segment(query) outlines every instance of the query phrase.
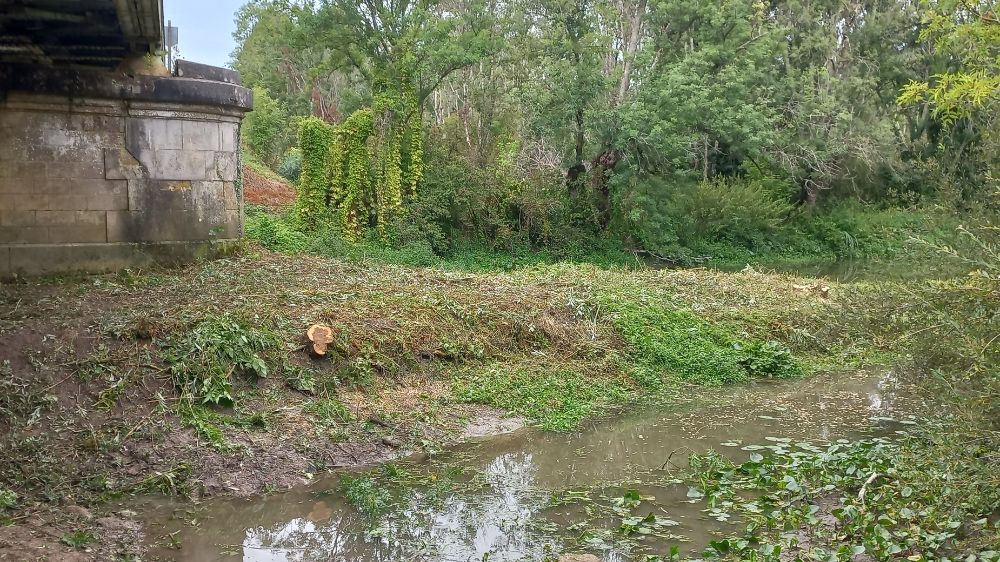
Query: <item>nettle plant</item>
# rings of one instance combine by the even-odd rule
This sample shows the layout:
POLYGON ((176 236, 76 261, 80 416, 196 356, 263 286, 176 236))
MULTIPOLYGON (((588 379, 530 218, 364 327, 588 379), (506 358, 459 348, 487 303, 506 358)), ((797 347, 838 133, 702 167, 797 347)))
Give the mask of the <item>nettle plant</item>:
POLYGON ((302 166, 296 212, 304 228, 316 228, 325 218, 332 218, 346 238, 356 241, 368 228, 375 228, 383 239, 388 237, 387 227, 402 207, 404 196, 414 195, 423 175, 421 125, 419 107, 412 93, 397 94, 381 94, 374 97, 371 107, 358 110, 339 125, 331 125, 317 118, 306 119, 300 124, 299 139, 302 155, 302 166))

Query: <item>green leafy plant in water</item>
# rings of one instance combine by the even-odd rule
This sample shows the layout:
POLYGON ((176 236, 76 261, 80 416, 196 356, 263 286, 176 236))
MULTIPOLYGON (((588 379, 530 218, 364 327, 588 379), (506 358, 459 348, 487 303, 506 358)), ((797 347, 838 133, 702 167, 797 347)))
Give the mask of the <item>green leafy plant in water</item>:
POLYGON ((384 486, 379 484, 373 476, 369 475, 350 476, 343 475, 340 482, 340 489, 349 503, 356 507, 369 518, 374 518, 385 512, 391 506, 391 496, 388 489, 384 486))
POLYGON ((770 437, 771 445, 746 445, 750 459, 738 465, 716 454, 691 456, 691 501, 704 501, 709 514, 732 512, 746 522, 745 534, 712 541, 706 554, 709 559, 778 561, 783 550, 797 552, 800 559, 851 560, 862 552, 880 560, 901 559, 916 560, 949 559, 996 560, 1000 555, 993 550, 958 548, 963 535, 981 537, 971 544, 995 544, 1000 538, 1000 525, 990 529, 987 517, 992 490, 970 491, 962 508, 958 509, 935 488, 939 484, 936 475, 927 475, 911 457, 913 441, 906 440, 901 444, 880 439, 845 441, 823 446, 770 437), (801 527, 809 531, 811 546, 805 551, 780 530, 801 527), (836 521, 836 534, 831 531, 830 516, 836 521))
POLYGON ((278 348, 277 338, 268 331, 250 326, 228 317, 211 315, 201 320, 188 331, 171 337, 161 345, 161 357, 168 366, 175 385, 184 394, 202 403, 231 405, 233 401, 232 388, 232 376, 236 374, 263 377, 268 375, 269 370, 266 358, 278 348))
MULTIPOLYGON (((589 518, 571 525, 567 528, 577 534, 575 539, 582 547, 599 550, 618 549, 636 554, 642 542, 651 538, 676 540, 682 538, 669 530, 680 523, 642 508, 645 502, 655 500, 654 496, 642 496, 637 489, 628 489, 620 496, 609 496, 601 493, 595 500, 590 491, 570 490, 553 496, 551 506, 580 505, 589 518)), ((650 562, 664 560, 662 557, 651 556, 636 559, 650 562)))

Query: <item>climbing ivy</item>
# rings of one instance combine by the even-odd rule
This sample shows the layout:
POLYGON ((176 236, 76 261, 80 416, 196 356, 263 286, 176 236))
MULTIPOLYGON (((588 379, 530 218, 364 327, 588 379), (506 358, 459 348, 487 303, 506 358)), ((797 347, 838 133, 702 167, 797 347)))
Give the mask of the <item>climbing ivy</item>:
POLYGON ((372 133, 374 124, 374 112, 370 107, 354 112, 337 130, 342 141, 334 148, 340 150, 340 156, 330 159, 339 163, 338 169, 331 170, 331 191, 338 196, 332 203, 340 218, 340 223, 344 234, 350 238, 358 237, 370 214, 366 196, 372 184, 371 159, 367 142, 372 133))
POLYGON ((298 184, 298 194, 296 202, 296 215, 302 226, 309 228, 315 228, 326 211, 328 196, 330 151, 334 135, 334 128, 318 118, 310 118, 302 121, 299 128, 299 143, 302 153, 302 161, 301 172, 298 184))
POLYGON ((406 184, 409 189, 410 195, 415 195, 419 183, 423 177, 423 153, 421 124, 419 108, 417 108, 415 99, 410 98, 410 103, 413 110, 410 115, 408 126, 409 145, 408 164, 406 179, 406 184))
POLYGON ((328 212, 348 239, 357 239, 369 228, 374 228, 384 240, 388 236, 388 226, 403 207, 404 194, 414 195, 423 173, 420 113, 413 95, 375 95, 371 106, 356 111, 338 126, 331 126, 315 118, 304 121, 300 131, 300 146, 303 156, 302 173, 300 184, 299 216, 304 226, 311 228, 316 226, 320 214, 328 212))

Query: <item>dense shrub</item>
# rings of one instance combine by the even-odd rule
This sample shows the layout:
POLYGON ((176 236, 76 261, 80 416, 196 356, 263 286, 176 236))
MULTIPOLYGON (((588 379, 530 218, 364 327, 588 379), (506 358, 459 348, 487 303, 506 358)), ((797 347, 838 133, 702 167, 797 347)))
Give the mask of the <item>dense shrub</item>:
POLYGON ((672 221, 676 225, 678 238, 682 244, 689 245, 700 240, 723 240, 749 247, 759 245, 777 231, 782 221, 791 209, 790 204, 775 199, 758 182, 738 179, 719 179, 714 181, 680 185, 670 196, 672 221))
POLYGON ((292 136, 293 122, 290 118, 287 107, 280 101, 273 98, 265 88, 255 86, 253 90, 254 98, 254 110, 246 115, 241 127, 241 141, 253 155, 270 167, 276 166, 280 157, 291 141, 292 136))
POLYGON ((302 161, 302 153, 300 149, 296 148, 292 148, 286 152, 277 170, 280 175, 287 180, 293 182, 297 182, 301 173, 302 161))
POLYGON ((292 226, 290 222, 274 215, 269 214, 264 210, 256 207, 248 206, 246 210, 245 225, 245 231, 247 238, 254 240, 270 250, 286 253, 293 253, 305 250, 309 243, 310 238, 292 226))
POLYGON ((721 243, 752 250, 771 246, 793 208, 777 194, 786 188, 780 181, 768 179, 721 178, 705 182, 649 176, 637 177, 623 174, 613 181, 625 236, 636 241, 641 248, 657 255, 679 259, 710 246, 721 243))

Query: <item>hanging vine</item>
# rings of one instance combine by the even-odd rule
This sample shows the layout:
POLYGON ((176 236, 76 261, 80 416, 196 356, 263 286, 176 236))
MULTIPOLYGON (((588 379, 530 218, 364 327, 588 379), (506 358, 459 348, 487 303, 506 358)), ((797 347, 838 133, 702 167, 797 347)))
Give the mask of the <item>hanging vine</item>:
POLYGON ((374 97, 371 107, 356 111, 339 126, 332 127, 317 119, 305 120, 300 129, 300 146, 303 152, 303 172, 300 181, 300 213, 304 225, 313 227, 318 223, 320 211, 329 213, 348 239, 358 239, 370 228, 374 228, 383 239, 389 239, 389 226, 402 208, 405 195, 413 196, 423 175, 420 113, 413 95, 396 96, 382 94, 374 97))
POLYGON ((318 118, 309 118, 302 121, 299 128, 299 143, 303 156, 301 174, 299 179, 295 211, 296 216, 303 227, 310 229, 317 227, 328 205, 329 165, 330 153, 334 132, 333 127, 318 118))
POLYGON ((411 110, 407 127, 407 131, 409 139, 406 183, 411 196, 415 195, 417 190, 418 185, 423 178, 423 158, 421 116, 415 98, 411 95, 408 100, 411 110))
POLYGON ((356 239, 369 221, 369 192, 373 184, 370 161, 371 161, 367 142, 372 133, 374 124, 374 112, 369 107, 355 112, 337 129, 343 140, 341 157, 345 165, 338 169, 331 170, 331 192, 343 195, 334 204, 333 208, 339 216, 343 234, 351 239, 356 239))

